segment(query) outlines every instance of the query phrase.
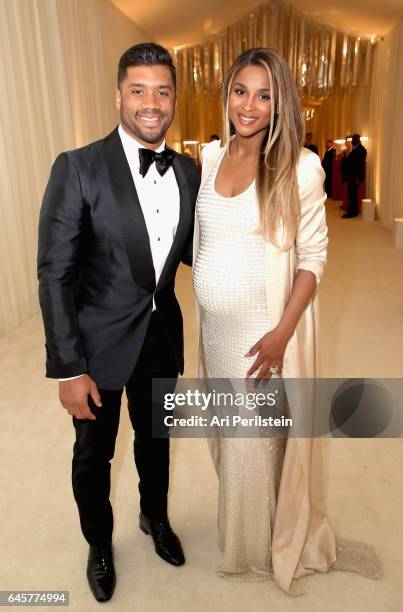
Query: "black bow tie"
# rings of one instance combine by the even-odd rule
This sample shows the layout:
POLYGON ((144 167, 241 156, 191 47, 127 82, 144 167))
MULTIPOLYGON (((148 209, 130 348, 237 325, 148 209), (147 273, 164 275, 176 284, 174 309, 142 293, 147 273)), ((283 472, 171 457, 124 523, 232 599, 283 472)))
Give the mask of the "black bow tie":
POLYGON ((167 148, 160 152, 157 152, 151 149, 141 148, 139 149, 140 169, 140 174, 144 177, 147 173, 150 166, 153 162, 155 162, 157 170, 162 177, 172 164, 173 160, 175 156, 175 151, 171 149, 167 148))

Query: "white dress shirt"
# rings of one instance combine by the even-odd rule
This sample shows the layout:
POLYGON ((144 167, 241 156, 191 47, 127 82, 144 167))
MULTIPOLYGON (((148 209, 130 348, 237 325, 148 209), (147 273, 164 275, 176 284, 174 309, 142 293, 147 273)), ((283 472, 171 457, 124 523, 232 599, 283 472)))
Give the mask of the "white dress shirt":
MULTIPOLYGON (((145 177, 140 175, 139 148, 146 148, 127 134, 120 125, 118 130, 136 188, 150 241, 151 251, 157 284, 172 245, 179 221, 180 201, 179 189, 171 166, 163 176, 158 173, 155 163, 152 163, 145 177)), ((159 152, 165 149, 165 140, 156 151, 159 152)), ((153 310, 155 306, 153 301, 153 310)))
MULTIPOLYGON (((158 172, 155 163, 152 163, 145 177, 141 177, 140 170, 139 149, 145 147, 125 132, 120 124, 118 130, 134 182, 143 214, 150 242, 151 252, 155 273, 155 280, 157 284, 169 253, 172 247, 179 221, 180 207, 180 195, 172 165, 162 177, 158 172)), ((156 151, 159 152, 165 149, 165 140, 156 151)), ((59 379, 59 381, 70 380, 77 377, 59 379)), ((157 309, 153 297, 153 310, 157 309)))

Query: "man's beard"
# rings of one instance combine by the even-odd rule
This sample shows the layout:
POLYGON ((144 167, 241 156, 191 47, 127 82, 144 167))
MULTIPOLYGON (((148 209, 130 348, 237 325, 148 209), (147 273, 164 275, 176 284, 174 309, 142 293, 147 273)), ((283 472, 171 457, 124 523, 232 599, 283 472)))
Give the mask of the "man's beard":
MULTIPOLYGON (((162 119, 159 130, 151 133, 145 130, 139 125, 131 119, 129 114, 125 112, 125 108, 121 108, 121 122, 133 136, 141 139, 141 140, 150 144, 155 144, 164 140, 166 133, 172 122, 173 116, 170 122, 168 115, 159 112, 157 113, 154 112, 149 114, 158 114, 162 119)), ((144 112, 144 116, 148 115, 144 112)))

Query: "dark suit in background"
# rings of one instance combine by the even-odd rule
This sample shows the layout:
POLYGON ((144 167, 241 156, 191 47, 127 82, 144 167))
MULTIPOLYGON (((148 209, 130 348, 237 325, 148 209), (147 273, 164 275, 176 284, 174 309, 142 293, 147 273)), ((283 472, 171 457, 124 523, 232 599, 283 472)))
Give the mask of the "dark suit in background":
POLYGON ((327 194, 328 198, 332 198, 332 189, 333 167, 333 160, 335 159, 336 151, 335 147, 330 147, 332 148, 327 149, 324 155, 321 163, 326 175, 325 181, 324 185, 326 194, 327 194))
POLYGON ((346 216, 351 217, 357 216, 358 212, 358 192, 360 183, 365 180, 365 166, 367 151, 362 144, 358 144, 352 147, 352 151, 343 158, 342 169, 343 180, 347 181, 348 195, 348 211, 346 216))
POLYGON ((313 143, 309 144, 305 143, 304 146, 306 148, 310 150, 316 154, 319 155, 319 151, 317 146, 314 144, 313 143))

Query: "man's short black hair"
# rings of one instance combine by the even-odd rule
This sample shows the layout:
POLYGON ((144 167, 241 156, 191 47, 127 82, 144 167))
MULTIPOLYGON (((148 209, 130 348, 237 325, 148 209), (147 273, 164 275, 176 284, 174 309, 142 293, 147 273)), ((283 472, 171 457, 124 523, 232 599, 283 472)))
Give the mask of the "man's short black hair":
POLYGON ((118 68, 118 88, 126 76, 127 69, 131 66, 154 65, 164 65, 168 67, 170 71, 174 87, 176 90, 176 70, 171 56, 166 48, 154 43, 140 43, 126 50, 120 58, 118 68))

